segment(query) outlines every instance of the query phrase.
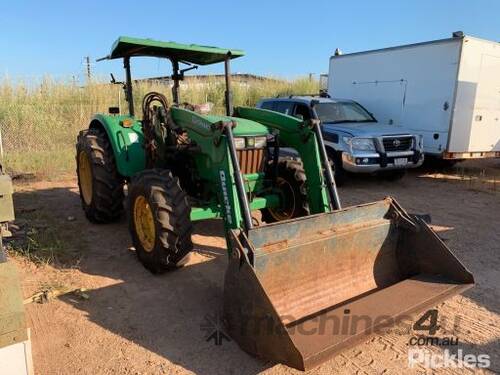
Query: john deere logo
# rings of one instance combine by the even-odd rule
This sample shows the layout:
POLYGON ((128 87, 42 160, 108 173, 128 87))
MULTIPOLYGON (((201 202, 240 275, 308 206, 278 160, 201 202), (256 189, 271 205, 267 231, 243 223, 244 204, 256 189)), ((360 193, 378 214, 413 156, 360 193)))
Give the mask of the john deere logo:
POLYGON ((400 146, 401 142, 399 139, 394 139, 393 142, 393 146, 396 147, 400 146))

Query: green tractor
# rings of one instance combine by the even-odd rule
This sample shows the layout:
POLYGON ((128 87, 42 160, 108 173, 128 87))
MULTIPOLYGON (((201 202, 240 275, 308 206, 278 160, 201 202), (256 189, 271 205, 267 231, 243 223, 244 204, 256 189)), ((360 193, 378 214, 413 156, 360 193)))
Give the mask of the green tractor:
POLYGON ((110 108, 110 114, 95 114, 88 128, 79 134, 77 144, 77 171, 82 205, 88 219, 98 224, 118 219, 126 207, 132 241, 140 262, 155 274, 183 266, 193 246, 191 238, 194 221, 216 218, 223 218, 229 259, 225 280, 223 311, 227 330, 243 349, 253 354, 284 363, 299 369, 307 369, 324 361, 340 350, 363 339, 377 327, 377 319, 372 319, 368 325, 336 334, 309 334, 318 318, 325 319, 326 329, 347 311, 371 317, 383 315, 396 319, 404 314, 416 313, 470 287, 474 279, 422 219, 407 213, 391 198, 361 206, 342 209, 321 134, 321 124, 265 110, 232 106, 230 60, 243 56, 243 51, 127 37, 120 37, 104 59, 123 59, 126 79, 124 87, 130 113, 123 115, 115 108, 110 108), (224 62, 225 69, 225 115, 209 114, 203 106, 180 100, 180 84, 186 71, 198 66, 224 62), (143 97, 141 117, 134 114, 130 60, 138 55, 170 59, 173 70, 172 103, 161 93, 152 92, 143 97), (301 161, 280 157, 280 146, 296 149, 301 161), (259 209, 264 223, 256 219, 259 209))

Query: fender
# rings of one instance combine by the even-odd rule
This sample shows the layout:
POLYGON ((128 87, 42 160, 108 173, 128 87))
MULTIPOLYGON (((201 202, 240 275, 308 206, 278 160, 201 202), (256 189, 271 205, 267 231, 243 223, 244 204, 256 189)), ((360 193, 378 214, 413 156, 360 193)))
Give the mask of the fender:
POLYGON ((89 128, 101 128, 105 130, 113 150, 118 171, 121 176, 128 178, 140 171, 145 169, 145 152, 142 146, 144 139, 141 122, 132 117, 124 115, 122 116, 117 116, 101 114, 97 114, 92 119, 89 128), (128 121, 130 125, 124 126, 128 121))

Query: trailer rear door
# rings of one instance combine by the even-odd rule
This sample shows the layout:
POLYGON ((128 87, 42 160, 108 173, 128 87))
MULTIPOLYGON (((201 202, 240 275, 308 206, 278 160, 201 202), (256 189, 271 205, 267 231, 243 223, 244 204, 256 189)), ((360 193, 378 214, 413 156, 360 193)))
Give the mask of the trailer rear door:
MULTIPOLYGON (((462 152, 473 153, 500 152, 500 47, 497 43, 469 38, 464 41, 459 73, 459 78, 454 115, 448 151, 452 153, 462 152)), ((474 154, 470 157, 487 156, 474 154)))

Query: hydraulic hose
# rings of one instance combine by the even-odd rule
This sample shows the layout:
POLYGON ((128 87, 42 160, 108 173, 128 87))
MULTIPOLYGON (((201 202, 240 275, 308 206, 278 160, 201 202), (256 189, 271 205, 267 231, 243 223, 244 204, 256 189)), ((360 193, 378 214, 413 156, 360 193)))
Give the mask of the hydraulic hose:
POLYGON ((152 167, 156 158, 156 151, 157 147, 154 135, 154 129, 153 118, 156 111, 154 103, 160 107, 164 108, 166 114, 167 113, 169 106, 167 98, 163 94, 156 92, 150 92, 144 96, 142 104, 142 113, 143 115, 142 120, 143 130, 145 141, 146 161, 147 167, 152 167))

